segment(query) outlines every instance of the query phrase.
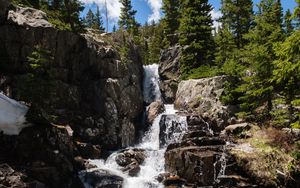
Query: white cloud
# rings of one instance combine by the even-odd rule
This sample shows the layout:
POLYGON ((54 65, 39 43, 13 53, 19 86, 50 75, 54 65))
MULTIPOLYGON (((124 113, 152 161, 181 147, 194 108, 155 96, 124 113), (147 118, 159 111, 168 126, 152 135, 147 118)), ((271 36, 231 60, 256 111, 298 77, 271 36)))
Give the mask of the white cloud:
POLYGON ((217 11, 213 9, 211 12, 211 14, 213 21, 213 27, 217 29, 218 29, 219 26, 221 26, 221 23, 217 21, 221 16, 222 18, 222 13, 219 11, 217 11))
POLYGON ((162 0, 146 0, 146 1, 150 7, 152 11, 152 14, 148 17, 148 21, 150 22, 154 20, 155 22, 159 21, 159 20, 161 16, 160 10, 162 6, 162 0))
MULTIPOLYGON (((107 3, 108 15, 109 20, 115 22, 117 21, 120 15, 120 11, 121 5, 119 2, 119 0, 106 0, 107 3)), ((105 0, 79 0, 82 2, 86 4, 91 4, 96 3, 99 7, 102 12, 102 14, 105 13, 105 0)))

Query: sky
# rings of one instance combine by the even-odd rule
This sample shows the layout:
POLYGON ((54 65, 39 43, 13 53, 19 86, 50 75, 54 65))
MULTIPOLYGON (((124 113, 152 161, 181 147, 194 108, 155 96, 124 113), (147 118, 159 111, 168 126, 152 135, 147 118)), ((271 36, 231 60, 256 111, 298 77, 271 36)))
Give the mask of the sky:
MULTIPOLYGON (((157 21, 162 17, 162 13, 160 9, 162 5, 162 0, 132 0, 133 9, 137 10, 136 20, 143 25, 146 21, 151 22, 152 20, 157 21)), ((108 9, 109 26, 109 30, 112 30, 113 25, 117 25, 118 18, 120 14, 120 10, 121 6, 118 0, 106 0, 108 9)), ((98 5, 103 15, 103 18, 105 18, 104 11, 105 4, 105 0, 79 0, 84 3, 85 9, 81 15, 85 15, 88 9, 91 8, 94 12, 96 9, 96 5, 98 5)), ((220 0, 208 0, 212 5, 214 9, 211 14, 214 20, 221 16, 220 9, 220 0)), ((284 11, 288 9, 293 10, 296 5, 294 0, 281 0, 284 11)), ((253 0, 255 6, 257 4, 261 1, 259 0, 253 0)), ((215 21, 214 24, 216 26, 219 24, 215 21)))

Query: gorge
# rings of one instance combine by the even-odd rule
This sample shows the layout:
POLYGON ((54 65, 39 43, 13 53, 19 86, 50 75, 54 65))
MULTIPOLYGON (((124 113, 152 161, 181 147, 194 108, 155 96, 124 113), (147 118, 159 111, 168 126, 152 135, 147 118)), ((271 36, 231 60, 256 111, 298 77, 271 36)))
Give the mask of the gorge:
MULTIPOLYGON (((165 48, 155 55, 160 57, 155 64, 145 65, 145 52, 140 41, 128 32, 123 30, 110 33, 103 33, 90 28, 81 33, 58 28, 46 13, 31 7, 24 7, 0 0, 0 187, 51 188, 171 188, 179 187, 192 188, 203 188, 300 187, 299 164, 296 159, 298 155, 297 142, 300 137, 300 129, 276 128, 250 121, 237 115, 241 111, 238 105, 224 103, 223 98, 232 75, 219 74, 197 79, 182 79, 182 52, 185 48, 177 44, 165 48)), ((143 36, 147 42, 152 40, 143 36)))

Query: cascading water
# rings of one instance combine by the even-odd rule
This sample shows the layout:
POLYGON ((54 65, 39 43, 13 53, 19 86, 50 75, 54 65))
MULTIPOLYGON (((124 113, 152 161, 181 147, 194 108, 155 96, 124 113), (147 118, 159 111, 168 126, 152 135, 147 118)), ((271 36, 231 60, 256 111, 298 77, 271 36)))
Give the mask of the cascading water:
MULTIPOLYGON (((166 150, 167 145, 171 143, 180 141, 180 140, 187 129, 186 117, 177 116, 173 105, 165 105, 165 112, 156 117, 148 132, 147 131, 142 139, 142 142, 134 147, 145 151, 145 155, 146 157, 144 161, 140 166, 140 171, 136 177, 132 177, 122 171, 122 168, 117 164, 116 159, 118 152, 116 152, 109 156, 107 160, 91 160, 91 164, 96 165, 100 169, 106 170, 113 174, 124 178, 123 188, 159 188, 164 186, 155 179, 159 174, 164 172, 165 164, 164 154, 166 150), (164 124, 164 130, 161 130, 161 124, 164 124), (165 117, 164 122, 161 122, 163 117, 165 117), (165 140, 162 145, 161 140, 165 140)), ((158 64, 144 66, 145 77, 144 78, 144 94, 145 102, 149 104, 150 103, 157 100, 161 100, 161 94, 159 89, 159 85, 158 64)), ((92 186, 85 183, 87 188, 92 186)))
POLYGON ((143 89, 144 101, 149 104, 154 101, 161 100, 161 94, 159 86, 159 76, 158 69, 159 65, 157 64, 154 64, 150 65, 144 66, 144 79, 143 84, 144 88, 143 89))

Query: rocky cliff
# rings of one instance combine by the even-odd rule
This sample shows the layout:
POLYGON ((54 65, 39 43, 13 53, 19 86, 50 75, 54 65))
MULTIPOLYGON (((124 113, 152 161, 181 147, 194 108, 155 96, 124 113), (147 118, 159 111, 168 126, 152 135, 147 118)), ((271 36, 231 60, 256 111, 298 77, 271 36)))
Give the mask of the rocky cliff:
POLYGON ((170 104, 174 102, 180 76, 180 65, 181 47, 179 46, 175 46, 164 50, 161 55, 160 59, 159 68, 159 73, 161 81, 160 83, 160 87, 163 99, 165 102, 170 104))
POLYGON ((185 110, 193 114, 201 115, 209 122, 213 125, 212 128, 215 131, 221 131, 225 126, 230 116, 230 109, 222 104, 220 100, 220 96, 222 95, 224 88, 224 83, 227 77, 221 76, 209 78, 191 80, 181 81, 178 86, 178 89, 176 95, 175 106, 179 109, 185 110))
POLYGON ((9 155, 15 155, 11 160, 11 164, 15 164, 15 158, 23 159, 20 165, 27 164, 29 175, 54 187, 70 185, 68 179, 77 171, 75 156, 83 156, 87 158, 100 157, 103 150, 122 148, 135 143, 136 132, 139 128, 139 120, 143 110, 142 80, 143 76, 142 61, 137 48, 128 40, 129 51, 126 60, 117 52, 123 44, 116 35, 102 35, 89 32, 85 36, 66 31, 61 31, 52 27, 45 14, 41 11, 30 8, 12 7, 8 8, 8 3, 1 2, 0 19, 0 88, 6 95, 19 101, 24 101, 30 108, 27 118, 34 122, 34 126, 26 128, 16 137, 0 136, 0 143, 9 144, 13 147, 1 149, 1 161, 7 162, 5 153, 9 155))

